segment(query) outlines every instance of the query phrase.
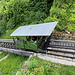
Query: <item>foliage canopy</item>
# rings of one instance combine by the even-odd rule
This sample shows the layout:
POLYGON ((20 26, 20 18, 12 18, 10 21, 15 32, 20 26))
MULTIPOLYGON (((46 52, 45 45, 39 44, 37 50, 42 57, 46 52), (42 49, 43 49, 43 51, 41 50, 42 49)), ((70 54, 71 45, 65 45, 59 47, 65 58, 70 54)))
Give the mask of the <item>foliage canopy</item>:
POLYGON ((58 25, 57 25, 56 29, 60 31, 64 31, 66 30, 71 32, 75 32, 75 27, 74 29, 75 25, 75 0, 0 0, 0 36, 4 34, 7 30, 10 30, 18 27, 24 25, 35 24, 46 22, 59 21, 58 25), (6 29, 3 29, 4 28, 6 29))
MULTIPOLYGON (((49 10, 51 7, 53 0, 49 1, 50 0, 38 0, 40 1, 36 0, 1 0, 0 2, 1 6, 0 4, 1 7, 0 12, 0 17, 1 15, 0 21, 4 19, 7 21, 3 23, 7 24, 3 26, 6 27, 6 30, 10 30, 15 28, 16 27, 23 25, 33 24, 37 23, 41 23, 45 21, 43 20, 48 17, 47 16, 49 15, 49 10)), ((0 33, 3 34, 1 31, 3 30, 1 29, 0 33)))
POLYGON ((75 2, 74 4, 75 0, 59 0, 61 1, 57 0, 54 0, 53 5, 50 10, 50 16, 48 16, 45 20, 45 22, 54 21, 59 21, 59 23, 56 28, 57 30, 61 31, 65 31, 66 30, 71 32, 75 32, 75 27, 74 29, 75 25, 74 26, 75 22, 75 2))

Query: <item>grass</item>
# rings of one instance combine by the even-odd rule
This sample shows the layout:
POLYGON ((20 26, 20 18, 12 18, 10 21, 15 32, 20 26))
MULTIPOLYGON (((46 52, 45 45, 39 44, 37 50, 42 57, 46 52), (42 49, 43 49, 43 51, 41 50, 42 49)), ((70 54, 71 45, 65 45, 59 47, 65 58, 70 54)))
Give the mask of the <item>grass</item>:
POLYGON ((75 66, 71 66, 63 65, 55 63, 51 63, 53 62, 43 60, 37 57, 33 57, 29 60, 28 67, 28 68, 24 70, 22 71, 24 72, 20 72, 19 75, 75 75, 75 66))
POLYGON ((0 60, 2 58, 8 54, 8 52, 2 52, 2 54, 0 54, 0 60))
MULTIPOLYGON (((6 59, 0 62, 0 73, 3 75, 15 75, 16 72, 20 70, 21 70, 23 63, 29 58, 24 56, 13 54, 10 53, 9 57, 6 59)), ((4 54, 6 54, 5 51, 4 54)))
MULTIPOLYGON (((75 75, 75 66, 62 65, 57 63, 54 63, 49 61, 43 60, 37 57, 35 57, 35 56, 29 59, 28 65, 27 69, 22 69, 24 70, 20 71, 24 62, 29 58, 24 56, 13 54, 10 53, 9 57, 6 59, 0 62, 0 73, 3 75, 15 75, 18 70, 19 72, 19 74, 17 75, 75 75)), ((3 55, 8 53, 4 52, 3 51, 3 55)))

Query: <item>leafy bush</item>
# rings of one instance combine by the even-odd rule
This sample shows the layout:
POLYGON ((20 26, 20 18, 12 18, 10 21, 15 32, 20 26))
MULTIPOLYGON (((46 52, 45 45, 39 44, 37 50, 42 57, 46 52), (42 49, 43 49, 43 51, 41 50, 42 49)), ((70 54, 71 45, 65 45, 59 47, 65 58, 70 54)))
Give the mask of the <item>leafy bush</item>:
POLYGON ((7 25, 7 29, 13 29, 16 25, 15 24, 15 20, 16 19, 12 18, 8 21, 7 25))
POLYGON ((55 0, 53 3, 53 5, 50 10, 50 16, 49 16, 44 20, 45 22, 58 21, 59 22, 57 26, 56 27, 57 30, 61 31, 65 31, 66 30, 71 32, 75 32, 74 26, 75 22, 75 13, 74 15, 75 11, 75 3, 73 2, 72 1, 72 0, 67 1, 63 0, 58 1, 60 0, 55 1, 57 0, 55 0))
POLYGON ((32 71, 35 69, 33 68, 38 68, 38 63, 35 59, 35 61, 32 61, 28 63, 28 69, 32 71))
POLYGON ((0 26, 1 30, 0 28, 1 31, 0 32, 1 35, 4 35, 5 31, 13 29, 16 27, 22 26, 25 25, 34 24, 38 23, 36 24, 41 23, 43 23, 45 18, 49 15, 49 10, 51 7, 53 0, 49 1, 51 0, 38 0, 40 1, 34 0, 1 0, 0 3, 0 8, 1 6, 0 13, 0 21, 3 19, 7 20, 4 22, 0 22, 1 25, 0 26), (7 29, 2 29, 5 27, 7 29))
POLYGON ((6 29, 6 23, 5 19, 2 19, 0 22, 0 36, 5 33, 6 29))

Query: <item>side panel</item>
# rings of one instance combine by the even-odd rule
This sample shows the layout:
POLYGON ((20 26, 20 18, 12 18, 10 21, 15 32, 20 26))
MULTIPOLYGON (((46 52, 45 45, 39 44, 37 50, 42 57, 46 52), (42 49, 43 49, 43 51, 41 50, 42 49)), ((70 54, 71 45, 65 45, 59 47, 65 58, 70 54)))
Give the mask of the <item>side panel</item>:
POLYGON ((37 51, 41 51, 41 49, 38 49, 38 45, 30 41, 28 41, 27 42, 26 37, 17 37, 18 41, 17 39, 16 49, 17 48, 29 49, 37 51))

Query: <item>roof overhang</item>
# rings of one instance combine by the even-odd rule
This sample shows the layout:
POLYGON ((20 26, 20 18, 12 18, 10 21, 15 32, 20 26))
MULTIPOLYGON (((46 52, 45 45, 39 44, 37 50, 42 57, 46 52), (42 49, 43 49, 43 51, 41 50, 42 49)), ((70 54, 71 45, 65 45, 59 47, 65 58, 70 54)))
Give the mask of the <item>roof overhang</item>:
POLYGON ((10 36, 50 36, 51 34, 58 22, 52 22, 48 23, 45 23, 32 25, 24 26, 22 26, 16 29, 10 36))

